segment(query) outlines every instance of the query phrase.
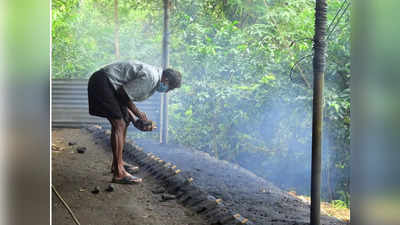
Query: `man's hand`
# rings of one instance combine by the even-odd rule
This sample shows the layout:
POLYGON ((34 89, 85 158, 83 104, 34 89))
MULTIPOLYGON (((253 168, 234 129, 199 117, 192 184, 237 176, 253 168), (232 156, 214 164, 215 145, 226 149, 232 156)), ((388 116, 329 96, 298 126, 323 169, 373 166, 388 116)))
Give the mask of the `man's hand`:
POLYGON ((144 112, 138 111, 138 115, 139 119, 146 121, 148 120, 146 114, 144 112))
POLYGON ((156 126, 154 122, 149 120, 143 120, 139 119, 133 122, 133 123, 136 128, 142 131, 151 131, 157 128, 156 127, 156 126))

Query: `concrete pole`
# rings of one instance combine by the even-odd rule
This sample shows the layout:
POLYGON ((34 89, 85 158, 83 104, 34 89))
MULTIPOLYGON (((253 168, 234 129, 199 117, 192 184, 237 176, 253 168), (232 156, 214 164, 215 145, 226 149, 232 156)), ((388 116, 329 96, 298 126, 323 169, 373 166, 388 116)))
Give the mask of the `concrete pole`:
MULTIPOLYGON (((165 69, 168 67, 169 63, 168 47, 169 33, 168 28, 169 14, 168 10, 169 6, 169 0, 163 0, 164 6, 164 30, 163 34, 162 53, 162 68, 165 69)), ((160 139, 160 143, 165 144, 167 144, 168 134, 168 97, 167 93, 163 93, 162 95, 161 102, 161 117, 160 122, 161 120, 160 139)))
POLYGON ((120 58, 120 39, 119 30, 120 26, 119 24, 118 7, 118 0, 114 0, 114 17, 115 29, 114 38, 115 56, 118 61, 120 58))

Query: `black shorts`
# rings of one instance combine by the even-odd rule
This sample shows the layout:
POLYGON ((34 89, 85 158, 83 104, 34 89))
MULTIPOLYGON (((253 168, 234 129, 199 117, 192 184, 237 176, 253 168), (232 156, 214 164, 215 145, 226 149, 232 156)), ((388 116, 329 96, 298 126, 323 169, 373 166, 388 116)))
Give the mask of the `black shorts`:
POLYGON ((120 96, 114 88, 107 77, 107 75, 101 71, 96 71, 90 78, 88 84, 88 92, 89 114, 91 115, 108 118, 109 119, 124 119, 127 123, 129 120, 127 108, 127 100, 124 96, 120 96))

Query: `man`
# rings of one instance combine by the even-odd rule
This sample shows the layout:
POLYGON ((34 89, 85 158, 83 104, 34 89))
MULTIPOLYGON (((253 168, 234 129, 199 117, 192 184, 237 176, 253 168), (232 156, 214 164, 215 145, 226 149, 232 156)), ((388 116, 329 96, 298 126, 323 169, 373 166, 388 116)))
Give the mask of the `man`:
MULTIPOLYGON (((89 113, 93 115, 107 118, 111 125, 111 143, 113 155, 112 167, 113 177, 113 182, 117 183, 130 184, 141 182, 141 179, 131 175, 134 172, 129 173, 129 169, 134 170, 131 165, 124 162, 122 158, 123 148, 126 138, 127 128, 131 121, 134 122, 135 115, 141 122, 148 121, 146 114, 138 109, 134 103, 136 101, 142 101, 150 97, 156 91, 165 93, 181 86, 181 73, 172 69, 165 69, 164 71, 160 68, 156 67, 137 61, 120 61, 105 66, 97 71, 90 77, 88 85, 89 113)), ((150 127, 141 129, 145 131, 150 131, 156 127, 150 126, 150 127)))

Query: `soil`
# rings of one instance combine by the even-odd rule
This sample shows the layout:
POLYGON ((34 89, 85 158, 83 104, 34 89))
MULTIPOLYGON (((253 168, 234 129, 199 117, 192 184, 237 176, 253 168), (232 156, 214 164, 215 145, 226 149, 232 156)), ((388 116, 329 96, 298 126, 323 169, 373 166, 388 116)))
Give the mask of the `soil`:
MULTIPOLYGON (((177 203, 175 199, 162 201, 162 194, 153 194, 153 191, 161 188, 152 177, 147 176, 142 183, 134 185, 113 184, 114 188, 114 192, 109 192, 105 191, 110 183, 112 178, 110 171, 111 161, 112 156, 109 145, 105 142, 94 139, 90 133, 84 129, 53 129, 52 134, 52 183, 57 190, 70 207, 80 222, 81 224, 92 225, 122 225, 126 224, 135 225, 204 225, 208 223, 205 220, 177 203), (96 186, 100 186, 100 192, 97 194, 90 193, 96 186), (77 147, 86 147, 86 151, 82 154, 77 152, 77 147)), ((57 225, 74 224, 72 218, 54 193, 52 191, 52 224, 57 225)), ((142 177, 146 176, 141 171, 135 176, 142 177)))
MULTIPOLYGON (((53 183, 77 215, 82 224, 104 225, 113 224, 121 225, 126 224, 188 225, 207 224, 204 218, 192 213, 172 200, 161 202, 162 198, 160 194, 153 194, 152 190, 159 189, 157 181, 147 174, 140 172, 137 176, 144 178, 144 182, 137 185, 115 185, 115 191, 110 193, 104 191, 107 187, 112 178, 110 173, 111 155, 109 144, 109 137, 95 138, 85 129, 57 129, 52 132, 55 148, 52 152, 52 171, 53 183), (75 151, 79 145, 87 148, 84 154, 80 154, 75 151), (100 185, 100 193, 95 195, 89 191, 100 185), (68 142, 77 142, 76 145, 69 146, 68 142)), ((184 176, 194 178, 193 184, 212 195, 223 200, 224 204, 234 212, 240 214, 255 224, 272 225, 294 225, 309 224, 309 205, 300 199, 278 188, 268 181, 241 167, 223 160, 215 159, 206 153, 172 144, 161 145, 156 141, 145 139, 132 140, 147 152, 151 152, 158 156, 165 161, 171 162, 181 169, 184 176)), ((53 194, 53 224, 73 224, 72 220, 57 198, 53 194)), ((321 224, 340 225, 348 223, 323 214, 321 218, 321 224)), ((133 159, 129 159, 125 154, 124 159, 132 164, 133 159)))

